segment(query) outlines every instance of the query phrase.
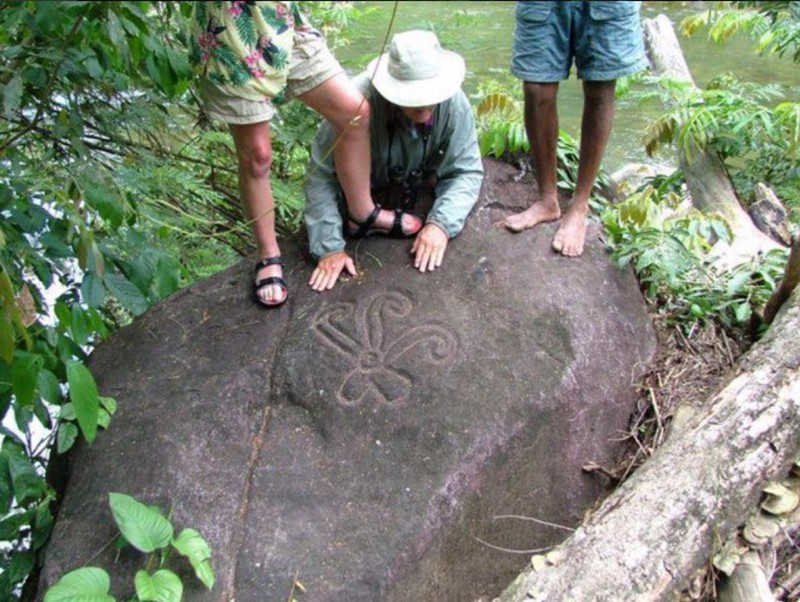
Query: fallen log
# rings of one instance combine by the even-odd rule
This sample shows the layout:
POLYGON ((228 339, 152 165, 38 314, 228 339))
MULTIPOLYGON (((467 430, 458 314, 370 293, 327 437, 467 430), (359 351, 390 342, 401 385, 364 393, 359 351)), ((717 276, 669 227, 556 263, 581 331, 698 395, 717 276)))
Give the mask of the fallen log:
POLYGON ((796 334, 800 328, 800 290, 796 289, 763 338, 742 357, 737 375, 680 429, 676 432, 564 542, 546 558, 535 557, 533 563, 497 598, 495 602, 635 600, 663 601, 687 587, 698 570, 704 567, 716 548, 731 537, 751 511, 767 481, 782 479, 800 452, 800 347, 796 343, 796 334))

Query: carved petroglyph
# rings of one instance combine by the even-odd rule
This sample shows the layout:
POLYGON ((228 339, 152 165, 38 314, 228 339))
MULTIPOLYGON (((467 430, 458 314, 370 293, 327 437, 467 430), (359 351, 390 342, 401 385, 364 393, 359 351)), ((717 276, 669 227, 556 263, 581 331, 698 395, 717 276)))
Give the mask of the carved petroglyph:
POLYGON ((407 293, 392 291, 378 294, 359 302, 338 302, 322 308, 313 319, 312 330, 321 341, 351 363, 337 389, 337 398, 343 405, 354 406, 364 402, 371 397, 384 404, 396 404, 404 402, 408 398, 416 376, 407 370, 410 360, 415 357, 421 359, 424 364, 431 367, 447 365, 453 361, 457 344, 456 337, 444 327, 434 324, 418 324, 406 329, 401 320, 413 312, 413 301, 407 293))

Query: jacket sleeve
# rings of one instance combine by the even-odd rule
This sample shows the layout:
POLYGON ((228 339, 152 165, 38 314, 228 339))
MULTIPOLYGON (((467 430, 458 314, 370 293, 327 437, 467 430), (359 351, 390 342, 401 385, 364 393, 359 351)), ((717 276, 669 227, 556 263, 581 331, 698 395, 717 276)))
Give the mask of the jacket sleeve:
POLYGON ((343 224, 339 207, 342 197, 341 189, 334 168, 333 156, 330 151, 335 141, 334 130, 327 121, 323 121, 312 143, 311 153, 305 188, 305 203, 304 220, 308 236, 310 253, 316 261, 333 252, 344 250, 343 224))
POLYGON ((433 223, 440 227, 452 238, 459 234, 469 213, 477 200, 483 178, 483 168, 475 128, 474 118, 469 102, 463 92, 459 91, 450 101, 440 148, 445 150, 437 171, 436 199, 426 219, 426 223, 433 223))

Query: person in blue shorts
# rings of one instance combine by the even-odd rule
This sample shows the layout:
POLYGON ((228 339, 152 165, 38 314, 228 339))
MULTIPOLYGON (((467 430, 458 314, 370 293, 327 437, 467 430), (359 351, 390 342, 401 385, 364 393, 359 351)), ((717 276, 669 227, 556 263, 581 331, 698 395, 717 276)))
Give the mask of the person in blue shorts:
POLYGON ((519 232, 562 217, 557 195, 557 144, 559 128, 557 106, 559 82, 568 78, 574 61, 578 78, 582 80, 584 98, 577 183, 571 200, 552 242, 553 249, 565 256, 576 257, 583 253, 589 209, 589 199, 612 128, 616 79, 634 74, 649 66, 644 50, 640 18, 640 1, 519 1, 516 6, 516 22, 510 73, 523 80, 526 130, 530 143, 540 198, 526 210, 506 217, 501 224, 511 231, 519 232))

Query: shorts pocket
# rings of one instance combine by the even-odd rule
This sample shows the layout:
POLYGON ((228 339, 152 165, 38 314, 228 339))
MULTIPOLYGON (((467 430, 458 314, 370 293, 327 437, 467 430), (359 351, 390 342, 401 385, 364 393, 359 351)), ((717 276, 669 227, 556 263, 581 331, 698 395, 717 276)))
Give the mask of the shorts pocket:
POLYGON ((593 1, 588 2, 591 19, 599 21, 628 17, 636 15, 639 10, 641 2, 637 1, 593 1))
POLYGON ((555 6, 556 1, 540 1, 524 2, 517 3, 517 20, 538 23, 546 21, 555 6))
POLYGON ((314 30, 296 30, 294 36, 293 42, 294 46, 293 52, 302 59, 308 59, 316 56, 326 44, 320 33, 314 30))

